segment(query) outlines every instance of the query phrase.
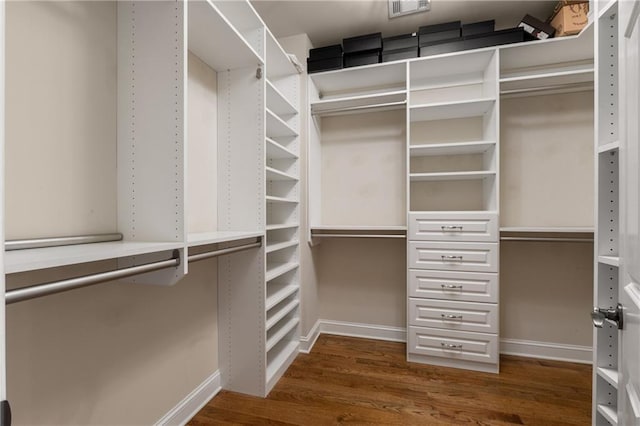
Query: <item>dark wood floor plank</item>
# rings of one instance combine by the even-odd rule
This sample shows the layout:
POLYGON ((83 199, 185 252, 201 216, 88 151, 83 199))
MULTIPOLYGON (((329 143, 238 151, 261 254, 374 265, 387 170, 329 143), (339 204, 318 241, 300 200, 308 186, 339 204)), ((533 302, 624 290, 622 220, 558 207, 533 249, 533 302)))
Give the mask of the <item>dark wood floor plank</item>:
POLYGON ((310 354, 300 354, 267 398, 259 398, 223 391, 208 403, 188 425, 195 426, 214 424, 265 425, 325 425, 348 424, 432 425, 521 425, 574 426, 591 424, 591 366, 586 365, 508 356, 501 356, 501 374, 480 373, 406 362, 405 344, 400 343, 326 335, 321 335, 310 354))

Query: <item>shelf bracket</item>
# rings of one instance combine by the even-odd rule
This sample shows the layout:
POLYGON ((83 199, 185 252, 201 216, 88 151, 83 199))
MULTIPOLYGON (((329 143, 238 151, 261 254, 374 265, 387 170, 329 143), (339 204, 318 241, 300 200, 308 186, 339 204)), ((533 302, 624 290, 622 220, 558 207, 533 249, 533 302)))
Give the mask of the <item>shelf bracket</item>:
POLYGON ((259 66, 256 70, 256 79, 260 80, 261 78, 262 80, 262 68, 260 67, 259 66))

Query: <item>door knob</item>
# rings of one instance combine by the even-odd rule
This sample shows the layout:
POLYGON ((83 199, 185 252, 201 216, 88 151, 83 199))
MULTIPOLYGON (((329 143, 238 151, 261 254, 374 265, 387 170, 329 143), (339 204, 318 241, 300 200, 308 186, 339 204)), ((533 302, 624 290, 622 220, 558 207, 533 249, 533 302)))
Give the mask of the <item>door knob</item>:
POLYGON ((593 323, 596 328, 602 328, 606 320, 615 324, 616 324, 618 329, 623 329, 623 307, 619 302, 615 308, 602 308, 594 307, 594 309, 591 313, 591 318, 593 323))

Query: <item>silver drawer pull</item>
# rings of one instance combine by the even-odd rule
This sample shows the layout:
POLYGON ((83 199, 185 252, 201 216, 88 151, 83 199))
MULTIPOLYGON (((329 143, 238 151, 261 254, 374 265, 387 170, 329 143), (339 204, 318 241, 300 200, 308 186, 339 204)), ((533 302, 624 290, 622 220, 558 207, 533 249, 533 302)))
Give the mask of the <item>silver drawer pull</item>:
POLYGON ((463 226, 457 225, 444 225, 440 227, 442 231, 463 231, 463 226))
POLYGON ((441 314, 442 319, 445 320, 461 320, 463 319, 463 315, 445 314, 441 314))
POLYGON ((453 344, 441 343, 441 345, 443 349, 462 350, 463 346, 462 344, 453 344))
POLYGON ((442 255, 441 257, 442 261, 461 261, 463 260, 463 256, 449 255, 442 255))
POLYGON ((441 284, 441 288, 444 290, 461 290, 463 289, 463 285, 449 284, 441 284))

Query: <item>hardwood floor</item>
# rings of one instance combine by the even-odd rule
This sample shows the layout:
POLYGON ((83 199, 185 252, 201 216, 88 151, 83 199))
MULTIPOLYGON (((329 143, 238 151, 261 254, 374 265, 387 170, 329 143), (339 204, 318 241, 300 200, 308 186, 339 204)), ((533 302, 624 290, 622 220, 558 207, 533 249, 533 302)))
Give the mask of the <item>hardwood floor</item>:
POLYGON ((405 362, 405 344, 399 343, 325 335, 321 335, 310 354, 300 354, 266 399, 251 397, 223 390, 188 423, 192 426, 216 424, 287 425, 387 424, 408 425, 472 424, 477 425, 589 425, 591 420, 591 365, 586 365, 508 356, 501 356, 501 373, 498 375, 414 364, 405 362))

